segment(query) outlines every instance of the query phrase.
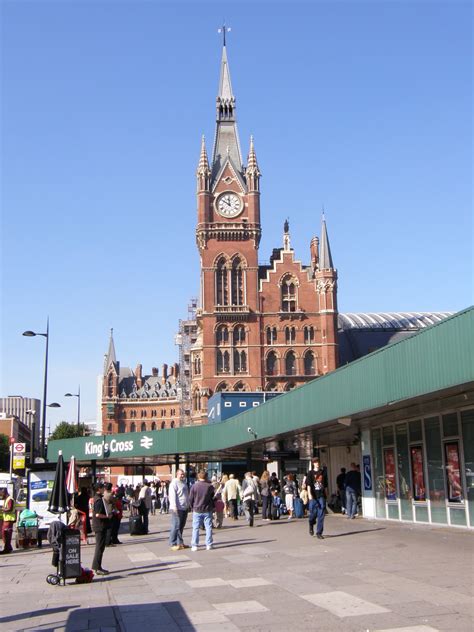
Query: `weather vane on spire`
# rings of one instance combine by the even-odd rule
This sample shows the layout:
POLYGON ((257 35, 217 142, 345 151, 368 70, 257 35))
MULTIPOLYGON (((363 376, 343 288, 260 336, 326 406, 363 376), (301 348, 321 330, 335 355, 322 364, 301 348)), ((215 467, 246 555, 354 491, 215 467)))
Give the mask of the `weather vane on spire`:
POLYGON ((223 26, 218 29, 218 33, 222 33, 223 37, 223 45, 225 48, 226 44, 226 33, 230 32, 231 30, 231 28, 230 27, 226 27, 225 23, 225 19, 223 22, 223 26))

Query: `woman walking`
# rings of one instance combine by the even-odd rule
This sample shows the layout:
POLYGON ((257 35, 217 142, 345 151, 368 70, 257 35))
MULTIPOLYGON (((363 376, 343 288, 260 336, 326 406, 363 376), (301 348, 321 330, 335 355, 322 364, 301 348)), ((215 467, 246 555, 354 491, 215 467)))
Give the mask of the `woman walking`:
POLYGON ((269 483, 270 475, 268 471, 264 471, 260 479, 261 496, 262 500, 262 519, 266 521, 270 520, 270 515, 269 517, 271 501, 270 488, 269 483))

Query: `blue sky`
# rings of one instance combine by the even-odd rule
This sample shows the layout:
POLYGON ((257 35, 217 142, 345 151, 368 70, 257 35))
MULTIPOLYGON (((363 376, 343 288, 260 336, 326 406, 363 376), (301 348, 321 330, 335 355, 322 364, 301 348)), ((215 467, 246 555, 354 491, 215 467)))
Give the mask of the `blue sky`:
POLYGON ((324 204, 334 263, 339 273, 339 311, 456 311, 472 303, 472 6, 470 2, 208 2, 16 2, 4 0, 2 10, 2 372, 1 395, 42 396, 44 339, 21 337, 25 328, 43 332, 48 313, 51 327, 48 401, 59 401, 63 409, 49 411, 49 424, 75 419, 76 401, 62 396, 81 385, 84 419, 96 419, 96 377, 101 371, 110 328, 114 327, 117 355, 124 367, 142 363, 145 371, 178 360, 173 338, 190 297, 198 295, 199 261, 195 241, 195 171, 203 132, 211 151, 221 46, 217 30, 224 16, 230 28, 228 51, 243 155, 247 156, 249 135, 253 134, 262 177, 262 239, 259 258, 264 262, 281 242, 283 221, 288 215, 295 255, 307 264, 311 236, 319 234, 321 209, 324 204))

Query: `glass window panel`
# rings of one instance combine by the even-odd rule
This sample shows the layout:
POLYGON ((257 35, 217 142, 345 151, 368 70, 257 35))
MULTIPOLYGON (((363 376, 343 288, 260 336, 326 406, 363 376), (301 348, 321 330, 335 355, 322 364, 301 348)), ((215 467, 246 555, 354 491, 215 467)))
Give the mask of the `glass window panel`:
POLYGON ((382 456, 382 448, 381 429, 375 429, 371 431, 372 443, 373 473, 374 487, 375 493, 376 517, 381 518, 386 518, 385 501, 385 493, 384 476, 382 456))
MULTIPOLYGON (((415 513, 416 521, 419 522, 429 522, 428 512, 428 508, 422 505, 416 505, 415 508, 415 513)), ((433 518, 432 516, 432 520, 433 522, 433 518)))
MULTIPOLYGON (((435 523, 447 524, 447 513, 445 499, 445 490, 443 464, 442 456, 439 417, 435 417, 424 420, 426 446, 427 466, 429 497, 431 504, 431 520, 435 523)), ((417 507, 417 510, 423 508, 417 507)), ((418 516, 418 510, 416 515, 418 516)))
POLYGON ((454 508, 450 507, 450 518, 451 524, 461 526, 466 526, 466 513, 464 508, 454 508))
POLYGON ((399 493, 401 509, 401 516, 403 520, 413 520, 411 487, 409 457, 408 445, 407 424, 401 424, 396 426, 397 455, 398 457, 398 471, 399 493))
POLYGON ((423 447, 421 446, 411 446, 410 450, 412 471, 412 482, 413 496, 415 501, 426 501, 426 492, 424 472, 423 447))
POLYGON ((409 423, 409 428, 410 442, 421 442, 422 440, 422 429, 421 420, 416 420, 418 421, 413 421, 409 423))
POLYGON ((461 467, 459 449, 459 445, 457 441, 453 441, 444 443, 445 452, 446 474, 446 479, 448 494, 448 502, 463 502, 463 492, 461 476, 461 467))
POLYGON ((385 446, 389 446, 394 444, 394 435, 393 428, 392 426, 382 427, 383 439, 383 445, 385 446))
POLYGON ((459 432, 458 427, 458 422, 457 413, 451 413, 442 416, 443 428, 443 436, 445 437, 458 436, 459 432))
POLYGON ((388 507, 388 518, 391 519, 398 520, 400 519, 399 515, 399 511, 398 504, 389 504, 388 507))
POLYGON ((470 525, 474 527, 474 409, 461 412, 461 423, 463 438, 464 457, 467 499, 469 504, 470 525))
POLYGON ((387 500, 397 500, 396 478, 395 457, 393 448, 384 448, 384 459, 385 481, 385 496, 387 500))

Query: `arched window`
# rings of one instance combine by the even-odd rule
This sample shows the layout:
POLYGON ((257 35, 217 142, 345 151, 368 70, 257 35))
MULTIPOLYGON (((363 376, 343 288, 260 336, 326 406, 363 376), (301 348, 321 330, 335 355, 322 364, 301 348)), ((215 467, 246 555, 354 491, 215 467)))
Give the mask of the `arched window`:
POLYGON ((220 346, 228 344, 229 338, 229 334, 228 329, 226 325, 221 325, 217 328, 216 333, 216 342, 217 346, 220 346))
POLYGON ((277 328, 275 327, 267 327, 266 330, 266 340, 268 345, 271 345, 277 343, 277 328))
POLYGON ((162 430, 165 429, 166 425, 165 421, 162 421, 161 424, 161 428, 162 430))
POLYGON ((132 422, 130 426, 130 432, 136 432, 136 426, 135 422, 132 422))
POLYGON ((233 333, 233 341, 234 345, 240 345, 244 343, 245 343, 246 337, 245 327, 242 325, 238 325, 234 328, 233 333))
POLYGON ((288 375, 296 375, 296 357, 294 352, 293 351, 289 351, 286 356, 285 361, 285 374, 288 375))
POLYGON ((153 431, 156 430, 156 424, 154 421, 151 426, 151 430, 153 431))
POLYGON ((270 382, 266 384, 265 390, 270 392, 274 392, 278 390, 278 385, 274 382, 270 382))
POLYGON ((228 305, 228 275, 226 260, 222 257, 218 262, 216 268, 215 276, 216 294, 216 305, 228 305))
POLYGON ((295 327, 286 327, 285 330, 285 343, 289 345, 291 345, 295 343, 296 339, 296 332, 295 327))
POLYGON ((245 351, 239 351, 238 349, 234 349, 234 373, 243 373, 247 372, 247 356, 245 351))
POLYGON ((241 381, 238 381, 234 386, 233 390, 236 392, 244 392, 248 391, 248 388, 246 384, 241 381))
POLYGON ((238 256, 232 261, 231 276, 231 287, 232 305, 244 305, 244 288, 243 275, 242 262, 238 256))
POLYGON ((107 395, 108 397, 112 397, 113 396, 114 380, 114 376, 111 374, 109 374, 107 381, 107 395))
POLYGON ((286 275, 282 280, 281 285, 281 308, 283 312, 295 312, 297 308, 297 284, 296 279, 290 275, 286 275))
POLYGON ((230 355, 228 351, 223 351, 217 350, 217 374, 227 373, 231 372, 230 371, 230 355))
POLYGON ((201 361, 200 356, 195 356, 193 364, 193 369, 194 375, 200 375, 201 373, 201 361))
POLYGON ((109 423, 108 426, 108 433, 111 433, 113 428, 112 423, 109 423))
POLYGON ((173 428, 175 427, 175 423, 173 419, 170 424, 170 427, 173 428))
POLYGON ((266 371, 267 375, 277 375, 278 373, 278 361, 276 353, 274 351, 270 351, 267 356, 266 361, 266 371))
POLYGON ((307 351, 304 357, 304 371, 305 375, 315 375, 316 371, 315 370, 315 359, 314 355, 312 351, 307 351))
POLYGON ((141 432, 145 432, 146 430, 146 424, 144 421, 141 425, 141 432))
POLYGON ((290 382, 286 384, 284 388, 285 391, 290 391, 296 388, 296 384, 294 382, 290 382))
POLYGON ((314 327, 312 326, 308 326, 304 327, 304 340, 305 344, 310 344, 314 342, 314 327))
POLYGON ((195 411, 199 411, 201 408, 201 399, 200 390, 196 389, 193 394, 193 407, 195 411))
POLYGON ((123 421, 119 421, 118 428, 119 433, 124 433, 126 431, 125 428, 125 422, 123 421))
POLYGON ((225 382, 220 382, 216 387, 215 391, 218 392, 225 392, 230 390, 228 384, 225 382))

